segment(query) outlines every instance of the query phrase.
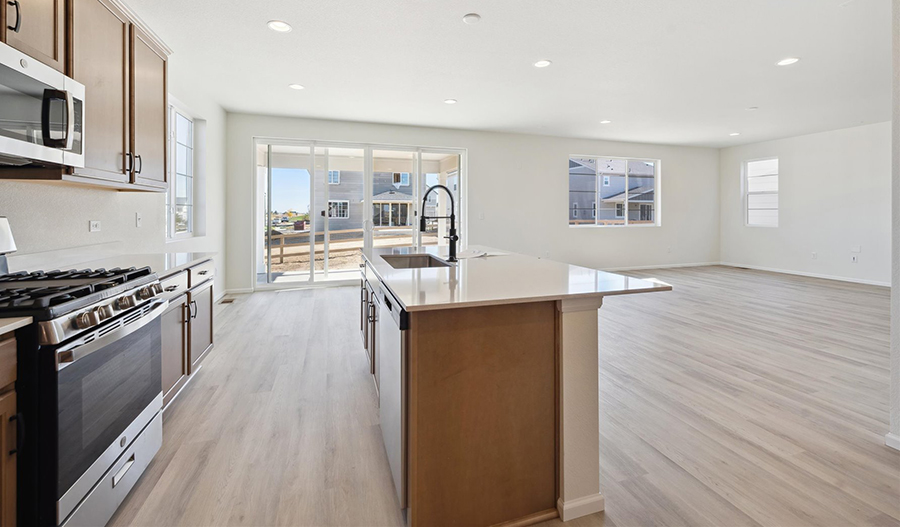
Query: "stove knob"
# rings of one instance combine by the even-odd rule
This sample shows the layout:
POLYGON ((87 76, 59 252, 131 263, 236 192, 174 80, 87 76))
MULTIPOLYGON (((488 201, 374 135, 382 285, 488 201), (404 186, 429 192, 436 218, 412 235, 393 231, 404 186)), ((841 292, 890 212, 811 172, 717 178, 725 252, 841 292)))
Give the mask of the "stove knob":
POLYGON ((154 296, 163 293, 163 288, 160 283, 155 283, 150 286, 154 294, 154 296))
POLYGON ((142 300, 146 300, 152 298, 155 294, 149 286, 148 287, 144 287, 140 289, 138 293, 138 297, 142 300))
POLYGON ((128 296, 123 296, 119 298, 116 302, 116 307, 120 310, 130 309, 136 305, 136 298, 132 295, 126 295, 128 296))
POLYGON ((97 308, 100 310, 101 320, 104 320, 110 318, 114 315, 114 311, 112 305, 107 305, 97 308))
POLYGON ((107 310, 110 309, 106 306, 99 306, 92 309, 90 313, 94 320, 98 323, 111 317, 112 313, 107 310))
POLYGON ((100 322, 98 315, 93 310, 81 313, 77 315, 74 321, 76 328, 81 329, 86 329, 92 327, 96 325, 100 322))

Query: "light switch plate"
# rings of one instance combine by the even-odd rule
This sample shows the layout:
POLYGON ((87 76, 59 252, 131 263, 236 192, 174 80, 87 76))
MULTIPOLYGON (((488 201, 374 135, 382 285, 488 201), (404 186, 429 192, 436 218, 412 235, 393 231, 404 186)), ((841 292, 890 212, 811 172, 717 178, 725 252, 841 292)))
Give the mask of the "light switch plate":
POLYGON ((101 230, 101 222, 98 220, 90 220, 89 225, 89 231, 92 232, 100 232, 101 230))
POLYGON ((136 212, 135 215, 135 224, 136 228, 141 228, 142 226, 142 216, 140 212, 136 212))

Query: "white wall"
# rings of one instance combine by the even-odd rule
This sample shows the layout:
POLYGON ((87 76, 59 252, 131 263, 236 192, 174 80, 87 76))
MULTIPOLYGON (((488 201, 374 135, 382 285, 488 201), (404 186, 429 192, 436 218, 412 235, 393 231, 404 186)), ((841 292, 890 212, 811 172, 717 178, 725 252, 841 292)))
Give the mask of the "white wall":
POLYGON ((122 253, 139 254, 184 251, 207 251, 219 253, 217 264, 221 275, 216 284, 218 292, 223 291, 225 266, 225 161, 224 157, 226 115, 223 109, 197 88, 204 84, 198 82, 182 67, 176 54, 170 58, 170 92, 199 116, 207 120, 206 147, 206 212, 207 235, 174 243, 165 243, 165 197, 164 193, 120 192, 97 188, 55 183, 0 181, 0 215, 9 217, 18 248, 17 255, 26 255, 108 243, 122 253), (90 220, 101 220, 101 232, 91 233, 88 227, 90 220), (135 212, 142 213, 142 228, 135 227, 135 212))
POLYGON ((229 269, 227 287, 234 291, 252 288, 253 237, 250 198, 254 183, 253 136, 468 148, 468 190, 469 243, 486 245, 601 268, 716 262, 719 258, 718 207, 718 151, 714 149, 682 147, 457 130, 276 117, 228 113, 227 265, 229 269), (569 154, 588 154, 661 159, 662 227, 588 229, 570 229, 567 224, 567 166, 569 154))
POLYGON ((890 284, 891 150, 891 123, 876 124, 723 149, 720 156, 721 176, 721 261, 726 263, 882 284, 890 284), (741 173, 744 160, 778 156, 780 175, 779 201, 780 217, 778 228, 746 227, 744 220, 741 173), (851 264, 851 248, 860 246, 859 263, 851 264))

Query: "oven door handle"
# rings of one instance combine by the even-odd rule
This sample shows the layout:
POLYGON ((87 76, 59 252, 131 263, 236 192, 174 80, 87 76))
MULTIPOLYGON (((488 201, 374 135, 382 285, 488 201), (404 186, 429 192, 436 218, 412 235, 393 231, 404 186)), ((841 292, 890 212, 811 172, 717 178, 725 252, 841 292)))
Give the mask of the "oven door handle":
POLYGON ((57 351, 57 370, 60 371, 81 359, 110 344, 139 330, 160 316, 167 309, 169 302, 165 299, 154 301, 151 305, 151 310, 137 321, 120 327, 101 337, 86 343, 81 343, 84 338, 57 351))

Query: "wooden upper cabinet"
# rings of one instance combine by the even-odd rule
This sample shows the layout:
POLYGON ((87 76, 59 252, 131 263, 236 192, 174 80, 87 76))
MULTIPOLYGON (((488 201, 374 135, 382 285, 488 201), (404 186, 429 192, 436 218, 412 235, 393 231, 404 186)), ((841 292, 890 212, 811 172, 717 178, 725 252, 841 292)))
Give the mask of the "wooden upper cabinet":
POLYGON ((131 25, 131 82, 132 92, 131 105, 132 131, 131 138, 132 150, 135 160, 132 182, 141 185, 161 188, 165 188, 167 183, 167 119, 168 115, 167 100, 167 69, 166 56, 140 28, 131 25))
POLYGON ((60 71, 65 71, 65 0, 1 0, 5 7, 5 21, 0 28, 0 40, 42 62, 60 71))
POLYGON ((86 136, 89 140, 85 153, 85 167, 76 169, 76 173, 80 175, 126 183, 131 181, 130 166, 130 94, 129 90, 130 74, 130 22, 122 11, 106 0, 68 0, 71 23, 70 77, 85 85, 85 124, 86 136))

